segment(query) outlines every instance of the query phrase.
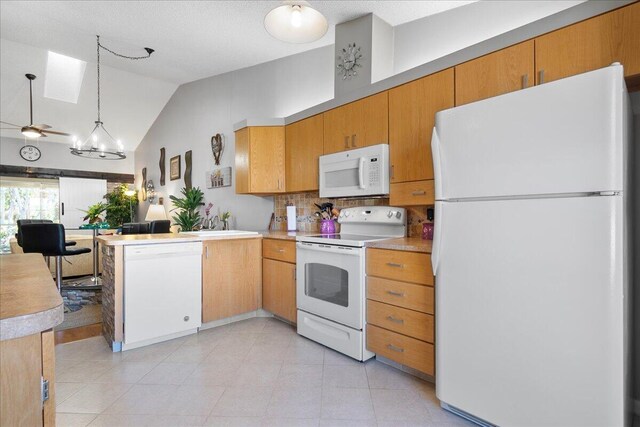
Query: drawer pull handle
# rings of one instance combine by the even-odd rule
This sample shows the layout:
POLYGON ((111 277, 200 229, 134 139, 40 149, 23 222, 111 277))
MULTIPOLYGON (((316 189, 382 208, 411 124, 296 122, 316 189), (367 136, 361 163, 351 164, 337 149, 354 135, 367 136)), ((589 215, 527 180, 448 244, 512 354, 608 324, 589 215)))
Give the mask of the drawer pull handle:
POLYGON ((427 194, 426 193, 426 191, 422 190, 415 190, 417 191, 413 191, 412 194, 414 196, 418 196, 427 194))
POLYGON ((404 349, 393 345, 392 344, 388 344, 386 347, 390 350, 402 353, 404 352, 404 349))
POLYGON ((403 268, 403 264, 394 263, 390 262, 386 262, 387 266, 392 267, 399 268, 403 268))
POLYGON ((387 316, 387 319, 392 322, 400 324, 404 324, 404 320, 403 319, 399 319, 394 317, 390 315, 391 316, 387 316))
POLYGON ((282 253, 284 252, 284 249, 283 248, 279 248, 278 247, 277 252, 282 253))
POLYGON ((390 295, 401 297, 404 297, 405 295, 404 293, 400 292, 398 292, 389 290, 386 292, 390 295))

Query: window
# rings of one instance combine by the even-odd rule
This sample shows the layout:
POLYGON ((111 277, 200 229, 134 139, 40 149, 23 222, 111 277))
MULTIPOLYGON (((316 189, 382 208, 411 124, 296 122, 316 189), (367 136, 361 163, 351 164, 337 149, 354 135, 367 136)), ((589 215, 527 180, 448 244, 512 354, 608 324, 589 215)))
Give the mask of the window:
POLYGON ((10 253, 10 240, 17 231, 16 220, 21 219, 48 219, 55 222, 59 221, 59 194, 58 179, 43 179, 0 177, 0 253, 10 253))
POLYGON ((49 51, 44 85, 44 96, 48 98, 71 103, 77 103, 86 67, 86 62, 70 57, 49 51))

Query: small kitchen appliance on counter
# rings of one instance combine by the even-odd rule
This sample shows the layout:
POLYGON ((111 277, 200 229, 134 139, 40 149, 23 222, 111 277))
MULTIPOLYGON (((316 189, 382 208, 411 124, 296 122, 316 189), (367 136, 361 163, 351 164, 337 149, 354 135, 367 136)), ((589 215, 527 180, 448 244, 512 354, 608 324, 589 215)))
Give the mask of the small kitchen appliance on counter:
POLYGON ((366 322, 365 307, 365 281, 366 251, 365 246, 367 242, 406 236, 406 209, 384 206, 344 208, 338 218, 341 228, 341 234, 301 236, 297 236, 297 333, 360 361, 365 361, 375 355, 366 349, 365 326, 366 322))

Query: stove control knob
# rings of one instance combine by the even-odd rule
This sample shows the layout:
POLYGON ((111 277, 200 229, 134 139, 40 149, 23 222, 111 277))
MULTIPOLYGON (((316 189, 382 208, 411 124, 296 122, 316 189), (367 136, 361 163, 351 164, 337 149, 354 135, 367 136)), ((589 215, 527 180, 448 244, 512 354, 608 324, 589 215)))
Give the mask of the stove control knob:
POLYGON ((339 218, 343 218, 345 214, 344 212, 340 212, 339 217, 339 218))
POLYGON ((391 209, 387 214, 388 219, 389 218, 392 218, 394 213, 391 209))
POLYGON ((349 217, 350 213, 348 210, 346 211, 344 211, 344 215, 345 217, 349 217))
POLYGON ((396 212, 396 218, 400 219, 402 215, 400 211, 396 212))

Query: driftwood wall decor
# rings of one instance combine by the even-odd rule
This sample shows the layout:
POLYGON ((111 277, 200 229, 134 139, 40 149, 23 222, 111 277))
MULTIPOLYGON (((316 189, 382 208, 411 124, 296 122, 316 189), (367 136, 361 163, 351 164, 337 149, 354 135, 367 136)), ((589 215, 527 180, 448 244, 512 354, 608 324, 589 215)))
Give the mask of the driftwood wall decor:
POLYGON ((185 169, 184 176, 185 186, 188 190, 192 188, 192 151, 190 150, 185 153, 185 169))
POLYGON ((146 189, 147 185, 147 171, 146 167, 142 167, 142 184, 141 188, 142 200, 145 201, 147 200, 147 193, 146 189))
POLYGON ((160 185, 163 186, 165 185, 165 149, 163 146, 160 150, 160 158, 159 162, 160 172, 160 185))
POLYGON ((214 157, 215 165, 220 165, 220 161, 223 150, 223 140, 222 135, 218 133, 211 138, 211 146, 212 152, 214 157))

